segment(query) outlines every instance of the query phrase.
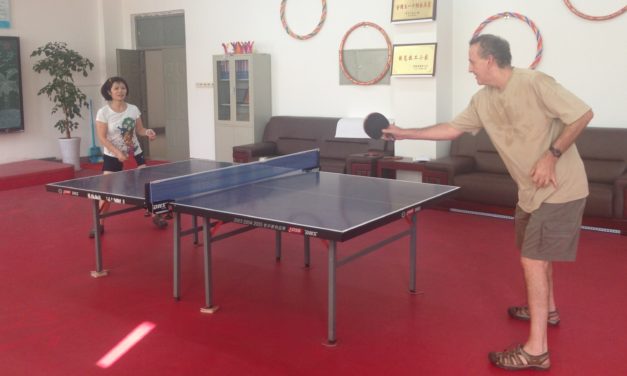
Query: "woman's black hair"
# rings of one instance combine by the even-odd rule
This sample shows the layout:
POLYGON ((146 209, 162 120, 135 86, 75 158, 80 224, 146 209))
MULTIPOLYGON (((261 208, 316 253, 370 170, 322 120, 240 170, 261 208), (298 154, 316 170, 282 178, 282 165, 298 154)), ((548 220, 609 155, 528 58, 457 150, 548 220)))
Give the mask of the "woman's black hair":
POLYGON ((102 86, 100 91, 105 100, 109 101, 113 100, 112 99, 110 92, 112 87, 114 83, 119 82, 123 83, 125 86, 127 90, 127 95, 130 93, 129 88, 127 83, 123 78, 118 76, 116 76, 108 78, 102 86))

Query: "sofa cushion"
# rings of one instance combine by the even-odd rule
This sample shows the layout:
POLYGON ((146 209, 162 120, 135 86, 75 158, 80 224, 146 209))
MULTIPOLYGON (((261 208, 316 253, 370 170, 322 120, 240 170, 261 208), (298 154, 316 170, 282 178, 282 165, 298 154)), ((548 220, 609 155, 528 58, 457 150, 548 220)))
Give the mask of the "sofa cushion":
POLYGON ((609 218, 613 217, 613 186, 607 184, 589 183, 589 190, 590 194, 587 198, 584 215, 596 217, 605 217, 609 218))
POLYGON ((456 175, 453 179, 453 185, 461 187, 457 198, 464 200, 477 202, 485 204, 514 207, 518 201, 517 192, 517 187, 512 178, 507 174, 498 174, 482 172, 471 173, 456 175))
MULTIPOLYGON (((621 160, 611 160, 589 159, 584 159, 583 161, 589 182, 612 184, 620 176, 625 172, 627 165, 625 161, 621 160)), ((623 147, 627 148, 627 144, 623 147)))
POLYGON ((316 139, 307 138, 287 137, 279 137, 276 142, 278 155, 284 155, 307 150, 316 149, 319 147, 316 139))
POLYGON ((327 158, 344 159, 351 154, 364 153, 368 151, 369 147, 369 143, 368 139, 357 139, 341 138, 339 139, 327 139, 323 141, 320 147, 320 152, 321 158, 327 158))
POLYGON ((508 174, 506 167, 499 155, 495 152, 477 151, 475 155, 476 167, 479 172, 487 172, 501 174, 508 174))
POLYGON ((627 160, 627 148, 625 144, 626 135, 625 128, 614 128, 588 127, 583 132, 581 136, 577 138, 576 143, 579 152, 583 159, 618 160, 627 160))
POLYGON ((340 118, 314 117, 280 116, 273 116, 267 124, 264 130, 263 141, 272 141, 277 142, 279 138, 285 137, 288 138, 297 138, 322 140, 334 137, 337 123, 340 118))
POLYGON ((320 158, 320 169, 325 172, 344 173, 346 172, 346 160, 344 159, 320 158))

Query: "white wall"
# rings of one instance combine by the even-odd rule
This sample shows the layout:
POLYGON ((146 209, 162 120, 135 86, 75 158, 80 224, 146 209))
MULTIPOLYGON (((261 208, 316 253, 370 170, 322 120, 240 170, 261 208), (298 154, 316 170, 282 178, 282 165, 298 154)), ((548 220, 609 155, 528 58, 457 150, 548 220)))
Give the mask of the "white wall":
MULTIPOLYGON (((467 104, 470 97, 477 89, 473 76, 467 73, 467 42, 474 31, 483 20, 495 14, 507 11, 520 13, 530 18, 540 30, 544 43, 544 53, 538 69, 551 75, 590 105, 595 113, 591 126, 627 127, 627 14, 605 21, 591 21, 578 17, 569 10, 561 0, 551 1, 533 0, 529 1, 499 0, 483 0, 479 2, 456 1, 453 22, 453 44, 455 66, 453 70, 455 85, 453 100, 454 112, 462 110, 467 104)), ((482 32, 501 35, 510 41, 514 66, 527 67, 533 60, 536 53, 536 39, 531 30, 525 23, 516 19, 503 19, 490 23, 482 32)), ((597 16, 609 14, 625 6, 625 0, 598 0, 594 1, 571 1, 583 13, 597 16)))
MULTIPOLYGON (((51 157, 61 157, 57 140, 61 135, 52 125, 58 120, 58 116, 52 116, 50 112, 52 105, 45 95, 37 96, 36 92, 48 82, 48 75, 34 73, 32 66, 35 60, 30 58, 31 52, 49 41, 66 41, 69 46, 91 60, 96 66, 87 78, 75 77, 77 84, 90 98, 94 98, 95 105, 100 104, 99 86, 103 79, 104 73, 99 57, 103 55, 100 51, 98 22, 100 13, 96 1, 70 0, 60 0, 52 2, 39 0, 13 0, 11 4, 12 29, 0 29, 0 35, 20 36, 22 83, 25 129, 24 133, 0 134, 0 163, 20 160, 51 157)), ((89 111, 86 109, 78 131, 72 133, 82 138, 82 155, 87 155, 91 140, 91 134, 89 120, 89 111)))
MULTIPOLYGON (((279 17, 280 1, 239 0, 235 9, 231 2, 180 1, 167 0, 136 0, 123 2, 124 42, 130 48, 131 39, 129 15, 138 13, 182 9, 185 13, 187 46, 189 119, 190 123, 190 151, 193 157, 214 158, 212 90, 195 87, 198 82, 212 82, 211 54, 222 54, 222 42, 254 39, 256 51, 271 54, 272 61, 273 115, 359 117, 373 111, 381 112, 395 119, 399 125, 409 127, 423 126, 449 119, 466 106, 470 97, 478 88, 472 76, 467 73, 467 43, 476 27, 486 18, 499 12, 510 11, 521 13, 532 19, 538 26, 544 39, 545 52, 538 68, 552 75, 591 105, 595 111, 594 126, 627 127, 626 101, 627 73, 622 62, 627 61, 627 14, 610 21, 594 22, 581 19, 570 12, 562 1, 545 1, 485 0, 480 2, 439 0, 437 23, 390 24, 391 1, 343 0, 339 2, 327 2, 327 19, 320 33, 305 42, 290 37, 283 29, 279 17), (435 78, 392 78, 391 85, 359 86, 339 86, 338 50, 342 38, 349 28, 360 21, 371 21, 383 27, 393 43, 438 42, 438 60, 435 78)), ((515 65, 525 67, 535 58, 536 41, 531 29, 520 20, 497 20, 486 27, 485 32, 501 34, 511 41, 515 65)), ((321 6, 319 0, 291 0, 286 3, 287 22, 297 34, 307 34, 318 24, 321 6)), ((439 156, 448 153, 447 143, 424 141, 403 141, 396 144, 397 154, 412 156, 439 156)), ((384 47, 383 37, 371 29, 357 29, 347 40, 346 49, 384 47)), ((592 4, 586 4, 580 10, 597 15, 610 13, 625 5, 619 0, 600 0, 592 4)))
MULTIPOLYGON (((327 2, 328 12, 326 23, 318 35, 307 41, 292 39, 282 28, 279 15, 281 0, 208 1, 204 0, 60 0, 53 2, 38 0, 11 1, 13 29, 0 30, 0 34, 21 36, 26 133, 0 136, 0 163, 15 160, 57 156, 56 131, 49 120, 49 101, 33 94, 45 81, 33 73, 28 55, 37 46, 51 39, 63 40, 98 64, 93 74, 81 84, 93 92, 106 76, 115 73, 115 48, 133 48, 131 14, 183 10, 186 24, 188 92, 191 156, 202 158, 214 158, 212 90, 195 86, 200 82, 212 82, 212 55, 222 53, 221 42, 254 40, 256 52, 269 53, 272 57, 273 113, 277 115, 330 116, 361 116, 377 110, 395 119, 402 126, 414 127, 445 121, 464 108, 470 97, 478 88, 472 76, 467 73, 467 43, 476 27, 487 17, 503 11, 519 12, 531 18, 538 26, 544 38, 544 56, 538 68, 552 75, 591 105, 596 113, 592 126, 627 127, 627 72, 624 68, 627 57, 627 14, 610 21, 596 22, 581 19, 570 12, 562 1, 528 0, 484 0, 480 2, 439 0, 438 22, 390 25, 391 1, 344 0, 327 2), (385 29, 393 43, 438 42, 438 60, 435 78, 393 78, 391 85, 359 86, 339 86, 338 50, 341 39, 350 27, 361 21, 375 22, 385 29)), ((485 32, 500 34, 510 40, 516 66, 527 66, 535 55, 535 37, 524 23, 515 19, 496 21, 486 27, 485 32)), ((306 34, 317 25, 320 14, 320 0, 289 0, 287 4, 287 21, 295 33, 306 34)), ((383 39, 371 29, 358 29, 348 40, 346 48, 379 48, 384 46, 383 39)), ((399 154, 436 156, 446 149, 433 142, 410 142, 397 145, 399 154)), ((582 11, 597 15, 610 13, 624 6, 623 0, 599 0, 595 2, 574 2, 582 11)), ((81 133, 89 140, 89 123, 81 127, 81 133)), ((87 154, 88 142, 83 142, 83 155, 87 154)))

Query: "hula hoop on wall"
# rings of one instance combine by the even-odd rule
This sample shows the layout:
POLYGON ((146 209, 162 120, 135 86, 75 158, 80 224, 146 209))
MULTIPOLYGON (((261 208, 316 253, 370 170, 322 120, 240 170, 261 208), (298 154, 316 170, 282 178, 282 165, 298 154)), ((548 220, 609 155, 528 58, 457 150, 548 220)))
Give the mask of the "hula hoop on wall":
POLYGON ((392 59, 392 44, 386 32, 377 24, 370 22, 359 22, 348 30, 342 39, 339 49, 339 64, 342 72, 348 80, 357 85, 371 85, 380 81, 387 73, 391 65, 392 59), (371 80, 367 81, 360 81, 354 78, 347 70, 344 64, 343 57, 344 46, 348 37, 353 31, 359 27, 368 27, 366 26, 372 27, 379 31, 383 36, 387 45, 388 54, 386 64, 382 72, 378 76, 371 80))
POLYGON ((318 24, 314 30, 310 33, 306 35, 299 35, 293 32, 289 27, 286 21, 285 16, 285 8, 287 0, 282 0, 280 7, 280 16, 283 27, 287 33, 289 35, 296 39, 301 40, 306 40, 311 38, 317 34, 320 30, 325 22, 327 13, 327 9, 326 0, 322 0, 322 11, 320 20, 318 24))
POLYGON ((605 16, 591 16, 583 13, 578 10, 573 6, 569 0, 564 0, 565 4, 571 12, 580 17, 588 20, 597 21, 606 20, 614 18, 626 12, 627 12, 627 6, 626 6, 619 10, 615 12, 605 16))
POLYGON ((473 38, 479 35, 482 30, 491 22, 503 18, 508 18, 513 17, 523 21, 528 24, 534 33, 536 38, 537 43, 537 47, 536 56, 533 62, 529 67, 531 69, 535 69, 539 63, 542 57, 543 49, 543 42, 542 37, 539 30, 533 21, 532 21, 527 17, 521 14, 513 12, 503 12, 492 16, 483 21, 479 26, 473 33, 473 38))

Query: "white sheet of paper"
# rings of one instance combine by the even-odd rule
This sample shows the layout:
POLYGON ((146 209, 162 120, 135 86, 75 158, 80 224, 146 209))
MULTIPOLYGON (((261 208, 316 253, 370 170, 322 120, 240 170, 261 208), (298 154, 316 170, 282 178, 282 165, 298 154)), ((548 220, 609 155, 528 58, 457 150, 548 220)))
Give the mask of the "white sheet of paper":
POLYGON ((365 132, 363 128, 363 124, 364 118, 341 118, 338 122, 336 127, 336 131, 335 138, 369 138, 365 132))

